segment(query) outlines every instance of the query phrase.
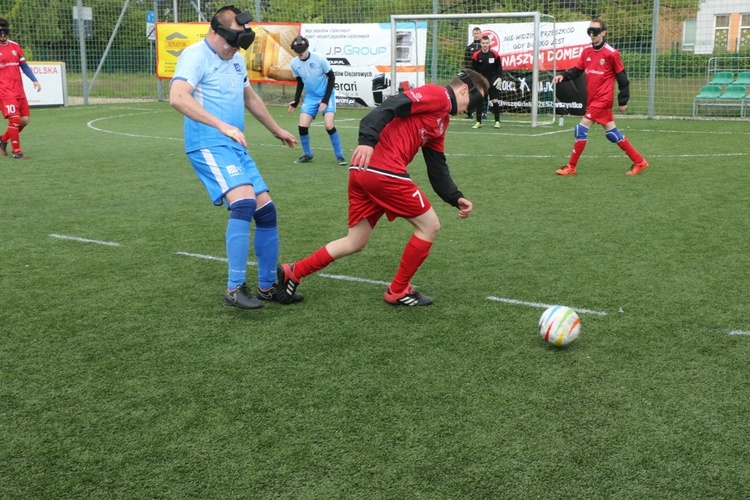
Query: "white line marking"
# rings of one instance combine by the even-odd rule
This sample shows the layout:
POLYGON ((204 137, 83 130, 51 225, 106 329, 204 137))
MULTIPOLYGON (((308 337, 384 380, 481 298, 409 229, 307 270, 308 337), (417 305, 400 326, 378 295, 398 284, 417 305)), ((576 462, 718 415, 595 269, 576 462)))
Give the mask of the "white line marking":
POLYGON ((156 139, 163 139, 179 141, 184 141, 184 138, 167 137, 148 135, 133 134, 121 132, 117 132, 96 127, 93 124, 100 121, 124 117, 144 115, 145 114, 153 114, 162 113, 165 111, 152 111, 150 112, 145 112, 126 114, 109 116, 95 119, 88 122, 87 126, 92 129, 101 132, 130 137, 156 139))
MULTIPOLYGON (((175 255, 179 255, 203 259, 224 262, 229 261, 225 258, 207 255, 184 252, 175 252, 175 255)), ((250 261, 248 263, 249 266, 256 266, 258 263, 250 261)))
POLYGON ((120 244, 115 242, 108 242, 77 237, 73 236, 69 236, 56 234, 49 234, 49 236, 55 238, 59 239, 75 241, 87 243, 91 243, 108 246, 120 246, 120 244))
MULTIPOLYGON (((500 302, 518 305, 524 305, 533 307, 544 308, 548 308, 553 306, 553 304, 548 304, 533 302, 522 301, 513 299, 501 298, 490 296, 486 299, 500 302)), ((588 309, 578 308, 571 306, 567 306, 579 313, 593 314, 594 315, 605 316, 608 314, 606 312, 590 310, 588 309)))
POLYGON ((334 275, 322 273, 317 273, 317 275, 323 277, 331 279, 349 281, 380 285, 390 286, 390 282, 386 282, 375 280, 361 278, 342 275, 334 275))
POLYGON ((724 332, 728 334, 729 335, 750 335, 750 331, 740 330, 725 330, 724 332))

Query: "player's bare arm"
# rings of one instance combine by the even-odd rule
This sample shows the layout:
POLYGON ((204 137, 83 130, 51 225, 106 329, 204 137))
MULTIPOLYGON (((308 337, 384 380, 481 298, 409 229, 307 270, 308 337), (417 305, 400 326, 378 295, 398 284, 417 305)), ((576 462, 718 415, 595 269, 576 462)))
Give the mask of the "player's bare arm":
POLYGON ((296 137, 292 134, 279 126, 270 114, 264 102, 254 91, 251 86, 246 86, 244 92, 244 100, 246 109, 278 139, 291 148, 295 146, 297 142, 296 137))

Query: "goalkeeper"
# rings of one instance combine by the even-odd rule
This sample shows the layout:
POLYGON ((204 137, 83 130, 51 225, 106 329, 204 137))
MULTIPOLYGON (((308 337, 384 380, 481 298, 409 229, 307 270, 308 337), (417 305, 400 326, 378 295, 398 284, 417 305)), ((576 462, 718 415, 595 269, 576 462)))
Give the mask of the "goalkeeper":
MULTIPOLYGON (((500 128, 500 106, 498 101, 502 82, 502 66, 499 54, 490 48, 490 40, 488 36, 481 37, 481 49, 474 53, 471 65, 472 69, 476 71, 486 78, 490 84, 488 95, 485 97, 485 101, 489 100, 492 104, 492 111, 495 117, 495 121, 494 128, 500 128)), ((471 128, 478 129, 482 127, 482 112, 477 112, 477 123, 471 128)))

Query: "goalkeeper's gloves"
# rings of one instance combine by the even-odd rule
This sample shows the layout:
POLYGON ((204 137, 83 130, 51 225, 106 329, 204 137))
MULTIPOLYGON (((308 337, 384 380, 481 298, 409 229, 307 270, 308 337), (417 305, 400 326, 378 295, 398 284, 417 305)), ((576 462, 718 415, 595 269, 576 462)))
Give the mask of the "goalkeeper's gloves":
POLYGON ((502 80, 499 76, 493 83, 493 86, 498 90, 502 90, 502 80))

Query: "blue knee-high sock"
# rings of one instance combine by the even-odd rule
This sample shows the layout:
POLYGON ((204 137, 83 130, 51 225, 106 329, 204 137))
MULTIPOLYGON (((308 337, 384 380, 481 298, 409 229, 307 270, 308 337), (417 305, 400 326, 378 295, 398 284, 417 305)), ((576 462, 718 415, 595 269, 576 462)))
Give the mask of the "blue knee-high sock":
POLYGON ((258 265, 258 283, 261 288, 265 290, 274 285, 276 277, 276 269, 278 260, 279 248, 279 242, 277 220, 275 207, 272 201, 257 210, 254 216, 255 222, 254 245, 254 249, 258 265))
POLYGON ((310 143, 310 136, 306 129, 304 132, 306 133, 302 133, 302 127, 300 127, 300 143, 302 147, 303 153, 311 158, 313 156, 310 143))
POLYGON ((228 221, 226 233, 226 248, 228 264, 228 274, 227 289, 231 290, 246 282, 246 273, 250 239, 249 229, 257 204, 254 199, 244 199, 236 201, 230 205, 230 217, 228 221))
POLYGON ((328 131, 328 132, 334 152, 337 158, 344 157, 340 136, 337 131, 335 127, 334 128, 328 131))

